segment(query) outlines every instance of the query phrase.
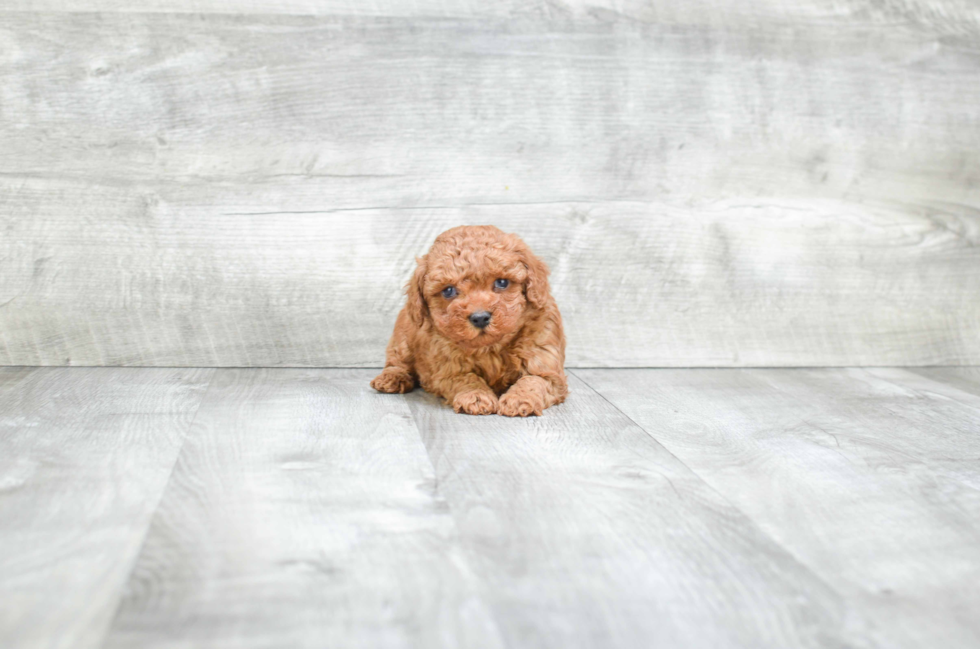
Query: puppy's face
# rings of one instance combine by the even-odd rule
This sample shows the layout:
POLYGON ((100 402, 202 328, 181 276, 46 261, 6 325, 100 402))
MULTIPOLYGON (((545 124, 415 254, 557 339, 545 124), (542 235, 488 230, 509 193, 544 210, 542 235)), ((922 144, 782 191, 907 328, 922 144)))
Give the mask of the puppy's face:
POLYGON ((490 226, 469 226, 452 229, 441 235, 426 256, 420 260, 415 280, 417 290, 422 301, 420 316, 429 318, 437 331, 465 349, 475 349, 511 340, 523 324, 526 311, 541 306, 535 303, 536 290, 547 289, 543 275, 548 273, 542 262, 533 256, 520 239, 490 226))

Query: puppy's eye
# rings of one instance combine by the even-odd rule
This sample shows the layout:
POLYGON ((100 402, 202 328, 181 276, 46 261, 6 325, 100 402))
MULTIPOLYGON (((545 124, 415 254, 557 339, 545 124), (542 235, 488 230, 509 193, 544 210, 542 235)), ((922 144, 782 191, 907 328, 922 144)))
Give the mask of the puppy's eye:
POLYGON ((494 284, 494 288, 501 290, 506 289, 509 285, 509 280, 501 278, 495 280, 494 284))
POLYGON ((448 286, 442 290, 442 296, 447 299, 451 299, 455 297, 458 293, 457 289, 453 286, 448 286))

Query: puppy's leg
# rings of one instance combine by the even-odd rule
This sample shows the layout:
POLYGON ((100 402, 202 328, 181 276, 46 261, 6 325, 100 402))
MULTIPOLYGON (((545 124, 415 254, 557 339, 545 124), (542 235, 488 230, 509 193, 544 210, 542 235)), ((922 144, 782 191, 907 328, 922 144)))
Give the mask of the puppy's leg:
POLYGON ((500 398, 498 413, 507 416, 518 416, 541 415, 544 409, 564 401, 568 391, 567 378, 564 372, 564 339, 556 318, 539 329, 536 342, 521 350, 525 374, 518 379, 500 398))
POLYGON ((386 361, 384 371, 371 381, 371 386, 380 392, 389 393, 405 393, 414 389, 415 383, 414 355, 412 348, 412 335, 414 331, 414 326, 408 315, 407 310, 403 308, 396 321, 394 331, 386 350, 386 361))
POLYGON ((498 406, 498 398, 483 379, 475 374, 467 373, 433 377, 430 381, 425 381, 423 386, 427 391, 443 396, 456 412, 474 415, 485 415, 497 412, 498 406))
POLYGON ((497 412, 498 406, 498 398, 483 379, 473 374, 461 376, 453 387, 454 393, 452 398, 447 397, 456 412, 477 415, 485 415, 497 412))
POLYGON ((567 385, 564 376, 547 378, 530 374, 523 376, 516 382, 500 397, 498 411, 500 415, 525 417, 531 415, 541 415, 544 409, 563 401, 567 392, 567 385))

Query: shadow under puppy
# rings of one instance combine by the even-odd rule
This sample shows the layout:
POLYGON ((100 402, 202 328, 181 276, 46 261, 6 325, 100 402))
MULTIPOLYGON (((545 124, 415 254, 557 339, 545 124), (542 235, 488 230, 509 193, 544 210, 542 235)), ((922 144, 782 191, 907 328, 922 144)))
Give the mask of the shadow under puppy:
POLYGON ((427 254, 417 260, 417 267, 406 288, 407 303, 398 316, 387 351, 385 369, 370 384, 381 393, 404 393, 413 390, 417 380, 426 391, 444 398, 458 412, 479 415, 497 413, 509 416, 541 415, 544 409, 564 401, 567 394, 567 379, 563 370, 565 343, 560 313, 549 291, 546 266, 517 235, 505 233, 493 226, 460 226, 441 233, 427 254))

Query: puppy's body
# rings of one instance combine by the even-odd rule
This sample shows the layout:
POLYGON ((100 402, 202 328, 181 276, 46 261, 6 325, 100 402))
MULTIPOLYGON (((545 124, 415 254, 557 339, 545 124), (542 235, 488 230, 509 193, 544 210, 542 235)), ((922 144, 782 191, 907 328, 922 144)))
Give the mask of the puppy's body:
POLYGON ((565 342, 560 314, 547 286, 547 267, 531 253, 523 241, 492 226, 462 226, 440 234, 430 251, 418 261, 418 266, 407 288, 408 301, 399 315, 387 350, 385 370, 371 382, 378 391, 402 393, 412 390, 417 382, 427 391, 445 398, 458 412, 515 416, 540 415, 545 408, 563 401, 567 393, 567 380, 563 370, 565 342))

